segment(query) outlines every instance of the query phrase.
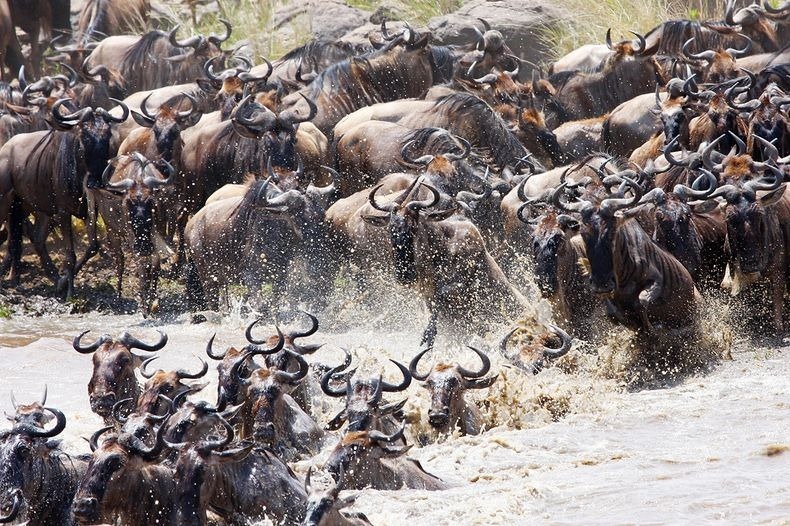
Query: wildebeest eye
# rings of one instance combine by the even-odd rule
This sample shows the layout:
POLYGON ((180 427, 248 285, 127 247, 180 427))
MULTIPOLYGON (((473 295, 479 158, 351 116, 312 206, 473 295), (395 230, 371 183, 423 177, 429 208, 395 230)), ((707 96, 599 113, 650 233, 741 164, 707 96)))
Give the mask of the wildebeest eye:
POLYGON ((16 445, 16 446, 15 450, 17 455, 24 457, 28 456, 31 450, 30 445, 25 442, 21 442, 16 445))

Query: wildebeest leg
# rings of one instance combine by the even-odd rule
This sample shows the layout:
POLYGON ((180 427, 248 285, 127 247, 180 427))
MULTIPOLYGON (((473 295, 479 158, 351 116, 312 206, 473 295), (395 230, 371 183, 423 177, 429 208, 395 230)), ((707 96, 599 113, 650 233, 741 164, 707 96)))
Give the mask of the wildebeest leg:
POLYGON ((785 279, 782 279, 781 272, 777 272, 778 276, 775 277, 772 284, 772 291, 773 323, 777 336, 781 336, 783 329, 783 314, 784 298, 786 287, 785 279))
POLYGON ((426 347, 432 347, 434 343, 437 334, 437 330, 438 313, 432 310, 428 324, 426 328, 423 333, 421 344, 421 346, 426 347))
POLYGON ((112 231, 108 229, 107 236, 110 247, 110 251, 116 266, 117 290, 118 299, 122 297, 123 283, 123 276, 125 269, 125 258, 123 252, 122 242, 123 238, 119 233, 112 231))
POLYGON ((147 317, 156 310, 156 293, 160 262, 158 255, 154 254, 153 255, 141 258, 140 265, 140 281, 139 285, 140 293, 140 302, 144 317, 147 317))
POLYGON ((202 286, 200 276, 193 261, 187 261, 187 267, 186 284, 187 302, 188 308, 193 311, 207 309, 206 298, 204 292, 204 287, 202 286))
POLYGON ((97 201, 92 191, 88 191, 88 212, 86 221, 86 225, 89 242, 89 244, 84 255, 79 262, 75 266, 73 272, 75 276, 89 260, 99 252, 100 246, 98 238, 98 216, 97 201))
POLYGON ((639 295, 640 311, 640 315, 643 326, 648 332, 652 332, 655 328, 649 319, 648 312, 654 302, 655 302, 660 298, 663 291, 663 283, 661 279, 657 279, 652 281, 649 286, 641 291, 639 295))
POLYGON ((3 261, 3 267, 11 266, 11 282, 17 283, 21 272, 22 242, 24 215, 23 207, 21 201, 14 196, 11 201, 8 226, 9 230, 8 252, 7 261, 3 261))
POLYGON ((68 300, 73 296, 74 288, 74 281, 76 262, 76 254, 74 244, 74 239, 71 220, 71 214, 66 213, 59 216, 59 223, 61 228, 66 254, 65 261, 63 267, 63 273, 57 284, 57 290, 62 291, 65 287, 66 293, 65 299, 68 300))
POLYGON ((36 214, 34 230, 31 239, 35 250, 40 260, 45 273, 49 276, 53 283, 57 283, 58 277, 58 271, 50 256, 46 247, 46 240, 48 236, 50 227, 50 219, 42 214, 36 214))

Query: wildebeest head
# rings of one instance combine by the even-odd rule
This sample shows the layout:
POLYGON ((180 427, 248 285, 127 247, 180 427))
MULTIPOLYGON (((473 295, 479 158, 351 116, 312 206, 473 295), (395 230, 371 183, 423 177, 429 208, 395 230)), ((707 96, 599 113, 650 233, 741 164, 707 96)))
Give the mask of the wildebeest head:
POLYGON ((344 348, 345 358, 343 363, 327 371, 322 378, 321 387, 324 393, 332 397, 346 397, 346 404, 344 409, 330 421, 326 428, 333 430, 339 429, 344 422, 348 421, 348 430, 355 431, 369 429, 375 425, 383 416, 391 414, 401 409, 405 402, 381 405, 383 392, 401 392, 408 388, 412 378, 408 368, 394 360, 389 360, 398 367, 403 377, 401 383, 396 385, 383 381, 381 376, 365 378, 355 378, 355 369, 343 374, 346 378, 343 387, 335 387, 331 385, 337 375, 348 368, 351 363, 351 355, 344 348))
POLYGON ((210 59, 204 64, 204 71, 208 80, 202 79, 197 80, 198 85, 205 91, 209 93, 217 92, 214 98, 218 106, 223 120, 229 118, 237 103, 249 93, 249 86, 264 85, 273 71, 271 63, 264 58, 267 68, 265 75, 259 77, 249 73, 252 65, 245 57, 235 56, 238 66, 215 73, 214 69, 218 61, 218 57, 210 59))
POLYGON ((296 164, 295 143, 297 130, 300 123, 310 121, 316 116, 318 110, 315 103, 302 94, 302 96, 310 109, 307 115, 300 115, 292 109, 286 109, 277 114, 255 101, 254 95, 247 95, 238 105, 230 117, 235 131, 241 136, 259 140, 265 140, 270 157, 276 165, 292 167, 296 164))
POLYGON ((232 30, 231 24, 224 20, 218 19, 225 26, 226 34, 221 36, 213 35, 206 37, 201 35, 197 35, 181 40, 176 39, 177 32, 180 26, 178 25, 173 28, 169 34, 168 39, 170 44, 175 48, 185 50, 180 54, 168 57, 166 60, 175 63, 195 63, 204 64, 211 58, 224 56, 226 53, 221 48, 223 42, 227 41, 230 37, 232 30))
POLYGON ((342 473, 343 484, 348 488, 361 489, 367 487, 388 487, 393 489, 400 481, 395 473, 381 462, 382 459, 399 457, 405 454, 412 446, 395 447, 391 444, 403 441, 404 423, 394 434, 388 435, 376 430, 347 432, 332 452, 325 465, 325 469, 329 472, 336 481, 340 482, 342 473))
POLYGON ((691 38, 684 43, 682 50, 684 55, 691 60, 705 62, 702 75, 704 80, 711 83, 719 83, 738 76, 739 72, 736 59, 744 56, 748 54, 752 47, 752 41, 747 35, 740 35, 744 40, 744 45, 741 49, 736 48, 732 48, 713 50, 705 50, 698 53, 694 53, 690 51, 691 45, 695 39, 691 38))
POLYGON ((182 131, 198 122, 202 115, 198 107, 199 103, 191 94, 187 93, 182 94, 185 99, 189 101, 190 105, 189 109, 182 111, 177 111, 169 104, 163 104, 153 115, 148 108, 147 103, 153 93, 151 93, 142 101, 139 112, 132 110, 132 116, 138 125, 151 129, 156 143, 157 150, 161 158, 168 160, 173 160, 175 156, 180 155, 180 144, 182 131))
POLYGON ((146 344, 124 332, 117 340, 105 335, 92 344, 86 345, 81 345, 81 338, 90 331, 86 331, 74 338, 73 346, 76 351, 85 354, 93 354, 93 373, 88 387, 91 409, 109 422, 114 404, 119 400, 129 397, 136 399, 139 393, 139 386, 135 377, 134 371, 148 355, 143 357, 132 353, 132 348, 152 352, 158 351, 164 347, 168 339, 166 334, 160 332, 160 341, 154 344, 146 344))
MULTIPOLYGON (((109 98, 121 99, 126 97, 126 87, 125 80, 118 72, 103 65, 97 65, 91 68, 89 64, 90 60, 86 58, 82 63, 81 74, 87 86, 92 86, 96 95, 100 93, 109 98)), ((85 99, 82 95, 80 99, 85 99)))
POLYGON ((637 39, 637 41, 629 40, 624 40, 613 44, 611 37, 611 27, 606 32, 606 44, 608 49, 612 52, 605 59, 602 65, 602 71, 609 71, 616 64, 625 60, 635 60, 640 58, 646 56, 647 45, 644 37, 636 32, 630 31, 637 39))
POLYGON ((733 269, 746 275, 762 273, 771 259, 781 236, 776 215, 770 212, 770 208, 782 200, 786 187, 783 183, 783 173, 774 166, 768 165, 772 175, 748 181, 740 185, 725 185, 718 188, 708 199, 724 196, 725 202, 721 206, 724 210, 727 227, 727 244, 733 269), (757 191, 769 192, 758 197, 757 191))
POLYGON ((482 363, 480 369, 476 371, 468 370, 456 363, 448 363, 442 362, 437 364, 424 374, 418 373, 418 365, 423 356, 432 349, 427 348, 416 355, 409 364, 409 371, 414 379, 423 382, 423 386, 431 392, 431 406, 428 413, 428 419, 431 426, 440 431, 451 431, 463 418, 464 392, 469 389, 481 389, 490 387, 496 379, 496 375, 487 378, 483 378, 490 370, 490 360, 487 355, 478 349, 470 346, 468 347, 478 355, 482 363))
POLYGON ((293 372, 265 367, 257 368, 246 378, 240 375, 238 371, 242 361, 238 361, 238 366, 231 370, 231 375, 237 383, 246 387, 247 402, 250 406, 252 418, 252 434, 255 439, 267 443, 273 443, 278 439, 276 430, 284 428, 284 417, 282 403, 282 396, 289 393, 306 377, 309 370, 308 364, 300 355, 285 348, 286 353, 299 364, 299 371, 293 372))
POLYGON ((559 287, 558 276, 558 266, 564 252, 571 249, 569 245, 570 239, 579 232, 580 225, 577 219, 567 214, 561 214, 551 211, 537 218, 526 218, 523 214, 524 207, 532 204, 528 201, 519 210, 518 218, 532 226, 532 244, 531 249, 535 264, 534 274, 539 288, 543 297, 549 297, 556 293, 559 287))
POLYGON ((616 255, 614 243, 618 220, 615 216, 615 212, 634 206, 642 196, 643 192, 641 186, 632 179, 637 174, 629 169, 614 176, 626 183, 633 191, 633 196, 628 198, 612 197, 605 199, 597 206, 586 200, 570 203, 562 202, 561 197, 565 189, 565 183, 556 189, 552 197, 552 202, 558 209, 568 213, 577 213, 581 214, 582 223, 580 231, 586 250, 587 259, 589 264, 589 278, 591 290, 595 293, 607 295, 613 293, 617 285, 615 275, 614 264, 616 255))
POLYGON ((701 175, 691 188, 681 184, 677 185, 673 192, 668 193, 660 188, 656 188, 646 193, 640 200, 640 204, 651 203, 655 208, 655 227, 654 240, 661 246, 665 248, 677 258, 692 275, 696 276, 702 261, 702 252, 703 240, 694 223, 694 212, 701 209, 689 203, 689 199, 705 199, 715 191, 717 186, 717 179, 712 173, 700 167, 701 175))
POLYGON ((52 120, 50 124, 56 129, 63 131, 74 130, 79 140, 82 150, 81 162, 84 163, 86 173, 84 175, 85 184, 89 188, 101 188, 102 175, 109 157, 111 133, 111 126, 125 121, 129 115, 129 109, 122 101, 110 99, 123 108, 121 117, 115 117, 108 111, 102 108, 83 108, 71 113, 64 115, 60 113, 60 109, 64 104, 69 103, 71 99, 60 99, 52 107, 52 120))
POLYGON ((167 443, 177 443, 186 442, 193 443, 206 438, 217 429, 223 426, 222 420, 230 421, 234 419, 241 408, 242 404, 225 408, 215 407, 204 401, 193 402, 187 399, 188 394, 196 392, 200 388, 191 388, 175 396, 172 401, 174 412, 168 420, 167 427, 163 436, 167 443))
MULTIPOLYGON (((274 368, 283 371, 289 371, 293 372, 293 365, 299 367, 299 362, 292 359, 294 353, 300 355, 312 354, 324 345, 322 344, 303 344, 295 342, 297 339, 309 337, 317 332, 319 326, 317 317, 305 311, 299 310, 310 319, 311 325, 307 330, 294 330, 284 332, 285 343, 284 350, 278 352, 274 354, 269 354, 265 355, 265 360, 267 367, 274 368)), ((268 338, 261 340, 255 339, 252 335, 252 328, 262 319, 257 319, 247 329, 245 333, 248 342, 254 345, 259 345, 276 346, 279 339, 279 334, 272 334, 268 338)))
POLYGON ((155 163, 135 152, 130 155, 121 156, 110 162, 105 169, 102 178, 104 185, 103 191, 122 197, 121 214, 125 214, 127 222, 131 228, 133 235, 133 249, 136 255, 150 256, 154 249, 153 237, 155 232, 154 224, 158 193, 167 188, 174 182, 175 168, 165 160, 155 163), (164 177, 159 167, 168 174, 164 177))
POLYGON ((43 410, 47 399, 47 386, 45 385, 41 399, 37 401, 27 404, 18 403, 12 391, 11 394, 11 401, 14 408, 14 414, 10 414, 6 413, 6 417, 15 425, 23 424, 35 426, 43 426, 51 420, 51 415, 47 412, 43 410))
POLYGON ((549 330, 531 341, 521 345, 515 353, 508 352, 507 347, 509 341, 516 332, 520 330, 518 327, 508 332, 500 342, 499 349, 503 356, 513 363, 520 369, 530 374, 538 374, 545 366, 547 361, 557 359, 565 355, 571 349, 572 339, 569 334, 557 326, 549 324, 549 330), (549 348, 548 344, 554 344, 555 341, 559 341, 559 346, 549 348))
MULTIPOLYGON (((247 346, 239 350, 232 347, 222 354, 216 353, 213 349, 213 344, 216 334, 207 343, 206 353, 211 359, 220 361, 217 367, 219 379, 218 392, 220 408, 224 409, 228 405, 234 405, 243 402, 246 397, 246 384, 237 382, 235 377, 240 376, 245 379, 259 366, 252 360, 255 355, 274 355, 283 349, 286 339, 278 327, 277 329, 278 338, 271 348, 266 348, 253 344, 247 346)), ((257 319, 251 323, 246 332, 250 334, 251 329, 257 323, 257 319)))
POLYGON ((342 470, 338 481, 332 481, 329 486, 322 490, 315 489, 311 483, 312 467, 308 469, 305 481, 305 488, 308 498, 303 526, 329 526, 338 523, 339 518, 343 520, 341 524, 349 526, 361 526, 370 524, 366 516, 360 513, 356 513, 351 517, 347 517, 340 510, 353 504, 357 500, 355 496, 339 498, 340 489, 344 486, 342 470))
POLYGON ((74 499, 73 513, 78 522, 87 523, 94 523, 100 520, 105 502, 129 498, 128 492, 133 488, 122 488, 118 481, 133 477, 143 469, 146 463, 156 461, 164 448, 163 433, 165 425, 163 424, 157 429, 153 446, 148 446, 137 436, 128 434, 114 435, 99 443, 100 436, 113 428, 105 427, 95 432, 89 441, 93 455, 81 480, 74 499))
POLYGON ((34 404, 42 415, 47 415, 47 420, 56 419, 55 425, 49 430, 44 427, 45 423, 38 424, 28 423, 16 423, 10 431, 0 433, 0 496, 0 523, 13 522, 25 505, 34 506, 46 504, 27 500, 38 495, 40 487, 48 470, 45 464, 54 448, 47 440, 58 435, 65 429, 66 419, 62 412, 54 408, 34 404))
POLYGON ((143 413, 162 414, 162 408, 160 394, 172 399, 181 393, 199 387, 183 383, 183 380, 203 378, 208 371, 208 364, 198 356, 202 366, 198 371, 193 373, 183 369, 172 371, 158 370, 154 372, 149 372, 146 367, 159 356, 152 356, 144 361, 140 367, 140 373, 147 381, 137 402, 136 412, 143 413))
POLYGON ((422 178, 416 178, 413 184, 388 204, 381 204, 376 201, 376 194, 382 185, 379 185, 372 189, 369 195, 369 204, 375 210, 386 213, 383 215, 375 215, 362 213, 361 218, 367 223, 377 227, 387 226, 394 258, 395 278, 400 284, 413 284, 417 279, 417 264, 414 244, 415 232, 421 219, 425 221, 441 221, 455 213, 455 207, 438 211, 429 210, 440 202, 440 192, 433 187, 422 182, 422 178), (431 197, 424 200, 416 200, 418 189, 423 186, 430 191, 431 197))

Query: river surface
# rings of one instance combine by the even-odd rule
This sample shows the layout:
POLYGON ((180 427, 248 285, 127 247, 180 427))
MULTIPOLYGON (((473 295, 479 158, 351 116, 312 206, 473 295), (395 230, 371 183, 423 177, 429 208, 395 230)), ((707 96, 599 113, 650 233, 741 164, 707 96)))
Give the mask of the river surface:
MULTIPOLYGON (((723 360, 708 374, 691 377, 672 387, 637 391, 626 389, 599 353, 574 351, 559 364, 529 378, 506 366, 496 352, 490 352, 500 380, 490 389, 473 395, 486 403, 489 430, 477 437, 444 437, 408 453, 452 486, 446 492, 361 490, 353 509, 364 512, 374 525, 429 524, 586 524, 790 524, 790 341, 766 347, 735 341, 731 359, 723 360)), ((20 402, 37 399, 46 383, 49 389, 49 403, 65 411, 69 421, 63 437, 70 452, 88 452, 86 438, 102 424, 89 410, 86 387, 91 371, 91 359, 71 349, 71 337, 85 329, 116 335, 125 330, 144 340, 156 340, 154 324, 138 316, 95 315, 34 317, 15 316, 0 322, 0 410, 11 411, 10 390, 20 402)), ((343 325, 342 332, 326 328, 307 340, 328 342, 312 359, 335 364, 343 359, 338 346, 349 347, 362 367, 374 371, 385 367, 385 378, 398 379, 393 365, 382 366, 384 356, 407 361, 418 350, 418 328, 393 331, 380 324, 372 331, 343 325)), ((217 346, 244 345, 243 329, 249 321, 234 313, 195 325, 178 321, 159 326, 171 337, 158 366, 197 369, 208 338, 217 331, 217 346)), ((413 384, 407 409, 410 420, 426 420, 426 391, 413 384)), ((439 341, 440 358, 454 356, 469 368, 477 367, 476 357, 467 351, 451 351, 439 341)), ((324 424, 339 408, 336 401, 323 398, 319 423, 324 424)), ((320 468, 328 454, 326 450, 313 459, 295 464, 295 470, 303 475, 311 464, 320 468)), ((201 395, 210 400, 216 391, 213 383, 201 395)), ((410 432, 428 434, 425 425, 417 425, 410 432)), ((494 338, 476 344, 494 346, 494 338)))

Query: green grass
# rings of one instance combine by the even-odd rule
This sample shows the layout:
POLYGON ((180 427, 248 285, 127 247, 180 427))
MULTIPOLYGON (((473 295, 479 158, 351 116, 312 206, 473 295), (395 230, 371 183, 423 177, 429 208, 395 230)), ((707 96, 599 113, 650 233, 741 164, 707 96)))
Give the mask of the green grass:
POLYGON ((13 312, 9 306, 0 304, 0 319, 8 319, 12 317, 13 312))

